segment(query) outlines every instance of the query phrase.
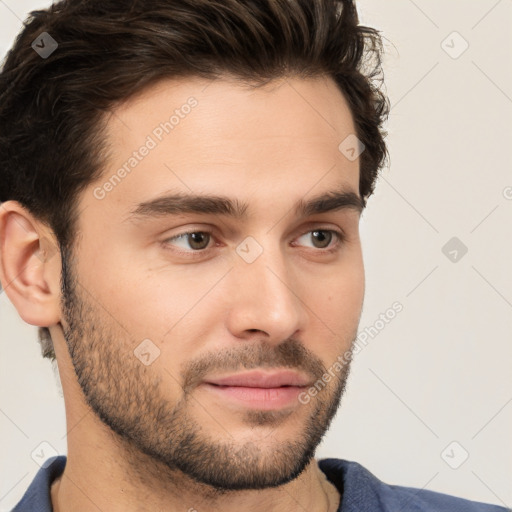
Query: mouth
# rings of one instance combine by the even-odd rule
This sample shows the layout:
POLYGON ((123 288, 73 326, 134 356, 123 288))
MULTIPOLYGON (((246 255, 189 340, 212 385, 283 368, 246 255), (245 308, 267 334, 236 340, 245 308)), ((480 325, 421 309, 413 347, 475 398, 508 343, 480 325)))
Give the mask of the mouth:
POLYGON ((291 370, 284 370, 269 372, 264 372, 260 370, 252 371, 231 375, 205 379, 205 383, 221 386, 235 386, 261 388, 276 388, 288 386, 299 387, 307 386, 311 384, 311 379, 307 376, 301 373, 291 370))
POLYGON ((226 376, 208 378, 201 384, 203 388, 218 398, 229 401, 238 405, 254 409, 267 410, 279 409, 299 404, 298 395, 311 385, 311 378, 303 374, 290 370, 286 370, 270 372, 263 372, 259 370, 226 376))

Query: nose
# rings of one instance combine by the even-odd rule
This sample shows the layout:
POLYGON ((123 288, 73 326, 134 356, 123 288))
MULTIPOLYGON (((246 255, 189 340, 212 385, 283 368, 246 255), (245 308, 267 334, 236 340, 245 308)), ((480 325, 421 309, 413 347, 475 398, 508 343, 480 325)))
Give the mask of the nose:
POLYGON ((281 247, 271 249, 267 246, 255 261, 249 263, 241 257, 236 256, 234 268, 229 274, 229 295, 228 306, 227 327, 234 336, 243 339, 249 339, 254 336, 261 340, 261 333, 266 334, 266 341, 270 343, 279 343, 294 335, 299 330, 304 330, 307 319, 307 308, 303 301, 304 288, 300 286, 300 282, 290 262, 286 262, 286 257, 281 247))

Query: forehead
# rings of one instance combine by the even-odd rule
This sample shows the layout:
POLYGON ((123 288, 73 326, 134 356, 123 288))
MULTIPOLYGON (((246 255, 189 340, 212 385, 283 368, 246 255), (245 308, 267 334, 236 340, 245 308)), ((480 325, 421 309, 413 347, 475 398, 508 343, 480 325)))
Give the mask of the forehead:
POLYGON ((195 77, 163 80, 117 106, 107 126, 109 138, 112 142, 138 143, 129 136, 138 135, 137 131, 151 132, 160 123, 171 120, 174 138, 179 138, 182 133, 187 139, 205 142, 205 136, 231 135, 238 138, 250 135, 251 139, 279 137, 290 135, 310 137, 326 136, 329 132, 336 140, 344 132, 355 133, 351 112, 343 95, 334 81, 326 75, 308 79, 292 78, 280 78, 260 87, 252 87, 234 78, 208 80, 195 77), (185 124, 193 126, 194 130, 176 130, 188 116, 190 120, 185 124), (295 123, 306 119, 308 123, 295 123))
POLYGON ((259 88, 251 88, 233 79, 224 79, 211 81, 198 78, 185 78, 162 81, 115 108, 105 127, 111 153, 102 177, 91 186, 85 202, 95 207, 100 206, 92 191, 99 186, 104 193, 100 208, 121 209, 126 213, 142 200, 150 199, 170 189, 186 192, 230 195, 256 199, 260 193, 268 198, 287 192, 292 200, 305 195, 309 188, 319 192, 345 184, 358 193, 359 160, 349 160, 339 150, 340 143, 355 133, 352 115, 345 99, 333 80, 326 76, 312 79, 282 78, 259 88))

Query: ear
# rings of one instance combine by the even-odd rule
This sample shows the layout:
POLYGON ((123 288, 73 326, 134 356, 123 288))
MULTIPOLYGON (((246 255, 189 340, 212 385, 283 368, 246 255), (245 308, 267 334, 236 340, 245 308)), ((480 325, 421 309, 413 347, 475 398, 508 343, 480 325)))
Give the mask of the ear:
POLYGON ((60 319, 60 273, 61 269, 60 252, 53 232, 46 225, 39 221, 18 202, 10 200, 0 204, 0 281, 3 289, 23 320, 29 324, 42 327, 48 327, 58 323, 60 319))

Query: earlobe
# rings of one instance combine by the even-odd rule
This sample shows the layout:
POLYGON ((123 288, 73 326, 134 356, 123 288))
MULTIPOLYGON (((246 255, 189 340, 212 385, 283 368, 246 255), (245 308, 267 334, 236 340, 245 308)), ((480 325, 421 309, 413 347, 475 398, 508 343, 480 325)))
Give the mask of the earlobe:
POLYGON ((60 295, 59 277, 60 261, 58 250, 50 229, 38 220, 19 203, 15 201, 6 201, 0 205, 0 279, 3 289, 23 320, 32 325, 46 327, 57 323, 60 319, 59 301, 60 295))

